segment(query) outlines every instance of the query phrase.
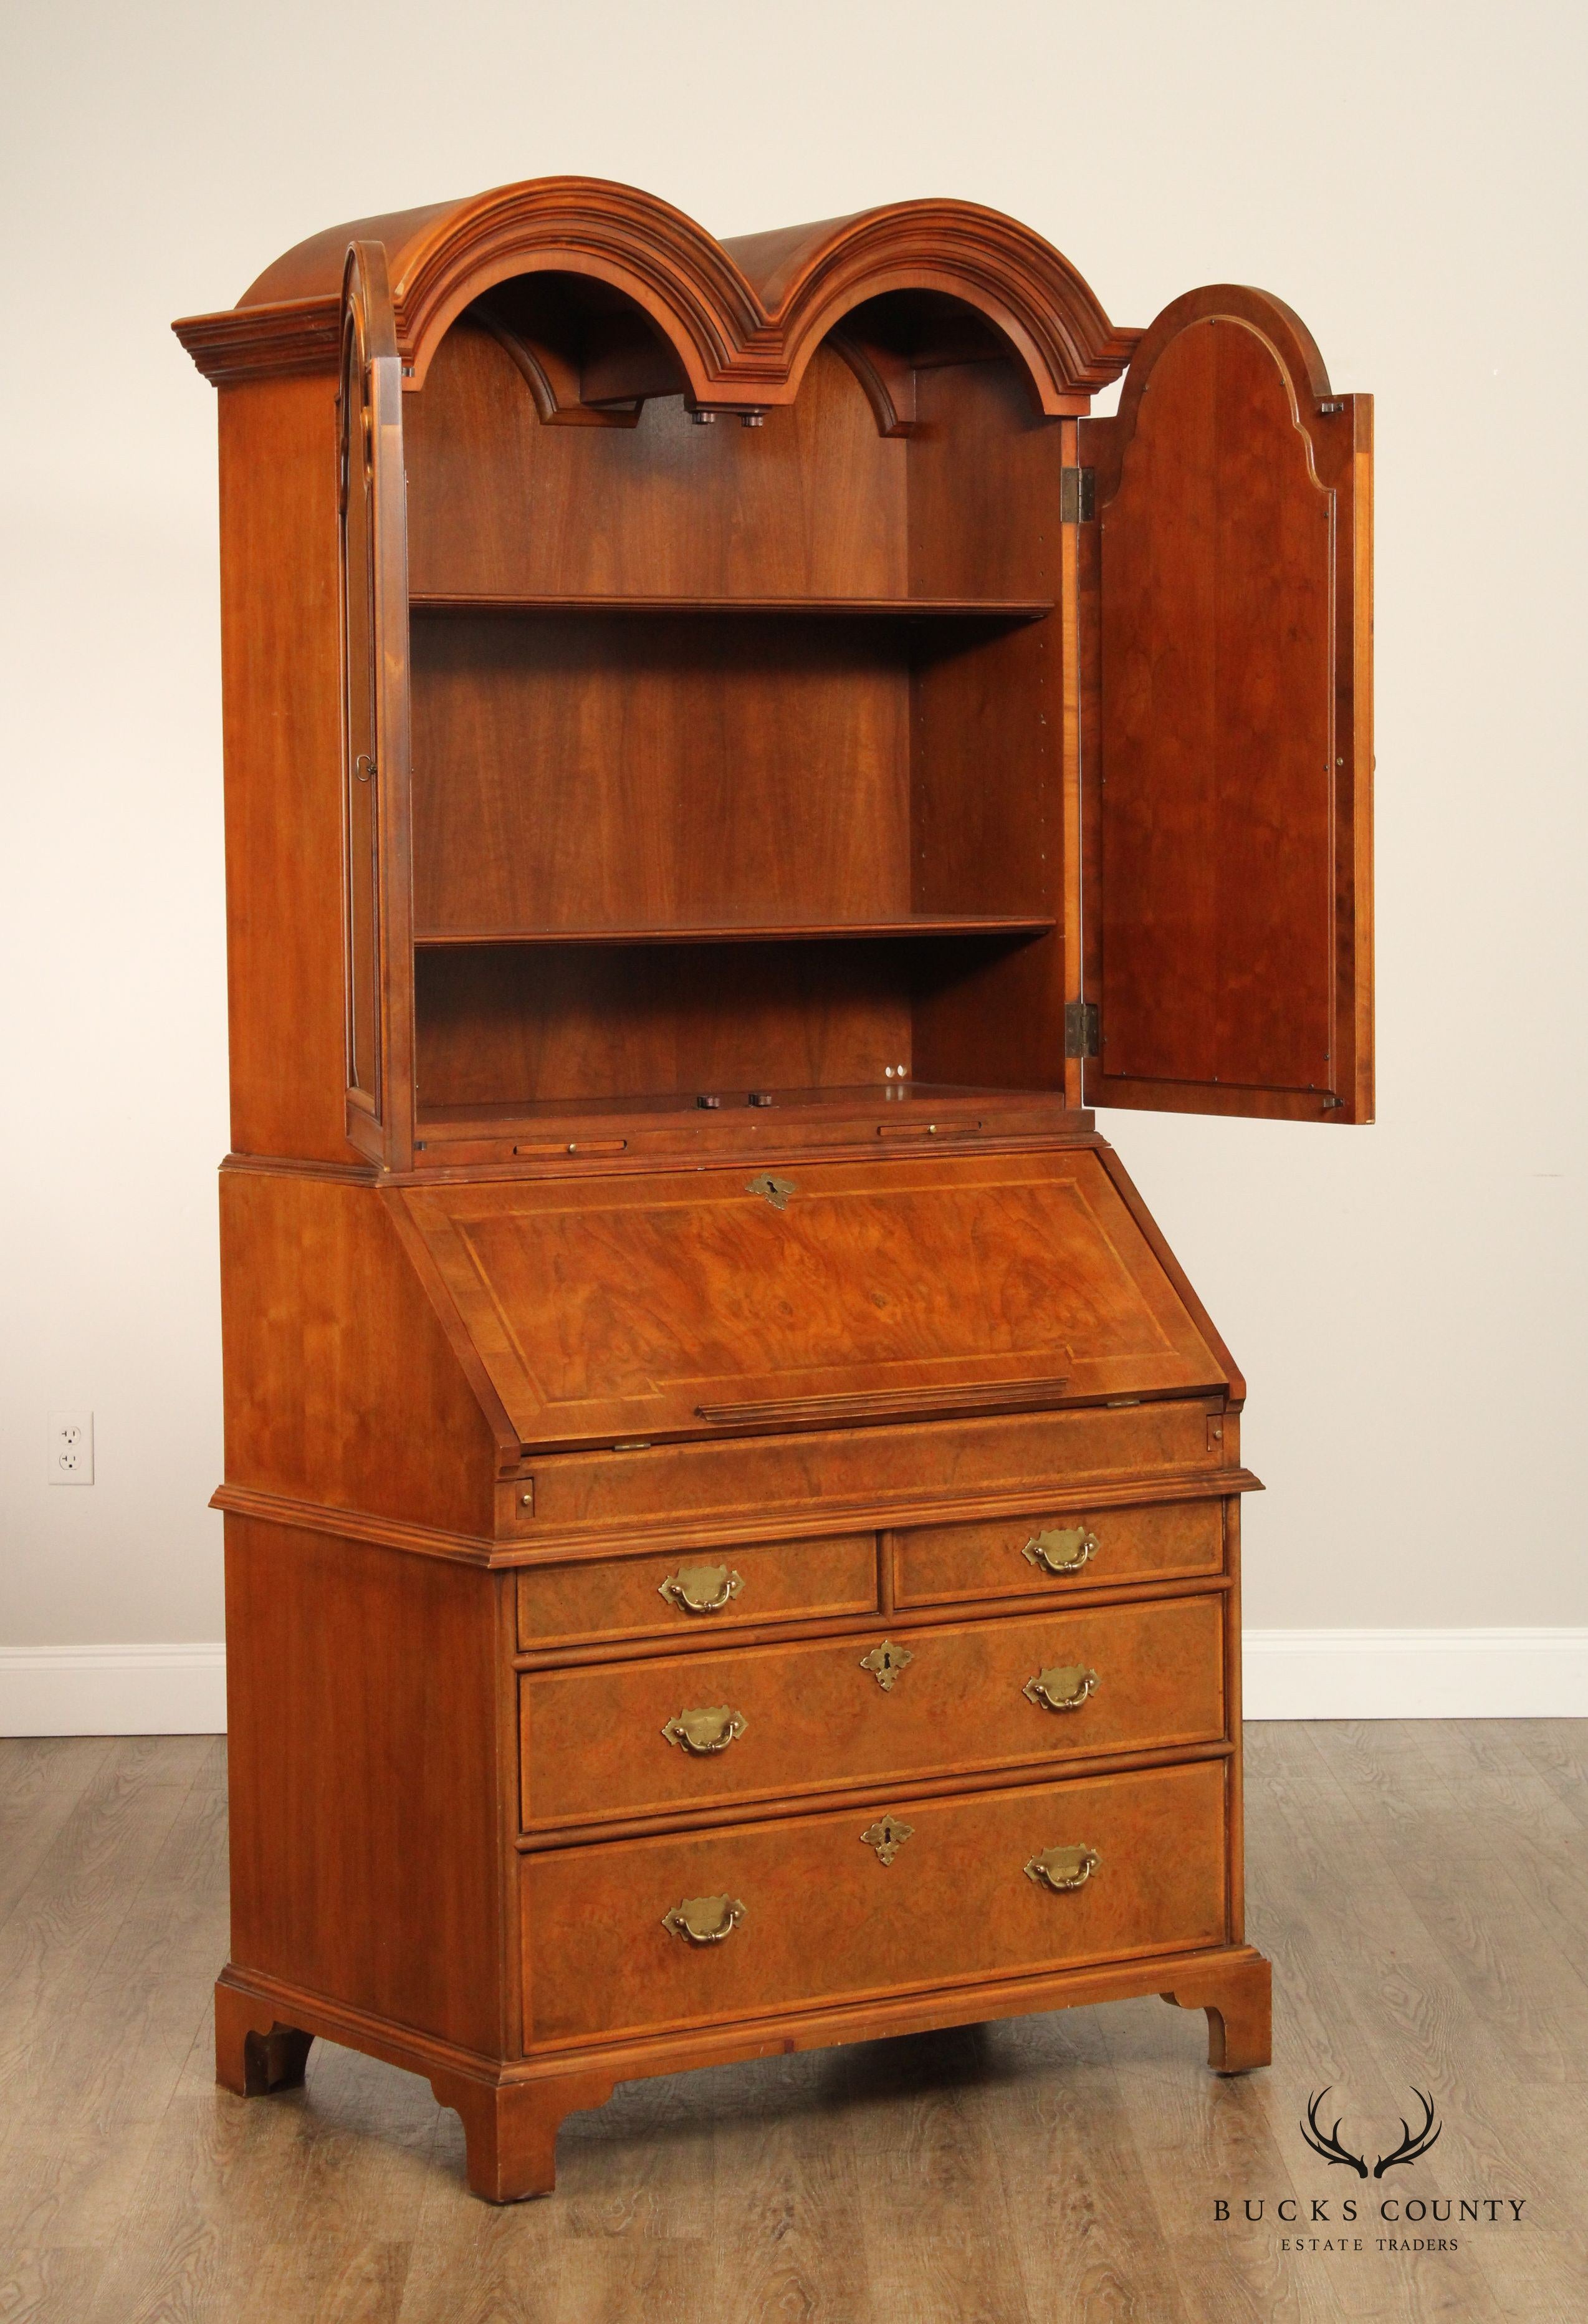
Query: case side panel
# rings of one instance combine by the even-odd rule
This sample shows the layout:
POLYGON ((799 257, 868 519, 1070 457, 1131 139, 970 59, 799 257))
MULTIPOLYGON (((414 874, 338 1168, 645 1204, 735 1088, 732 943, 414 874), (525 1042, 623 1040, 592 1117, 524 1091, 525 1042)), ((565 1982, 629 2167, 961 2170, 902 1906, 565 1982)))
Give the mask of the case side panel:
POLYGON ((232 1143, 237 1152, 344 1162, 355 1157, 345 1133, 339 592, 335 377, 299 376, 227 386, 220 391, 223 669, 225 773, 232 1143))
POLYGON ((497 1807, 494 1577, 355 1541, 229 1515, 226 1521, 233 1965, 490 2056, 502 2055, 502 1878, 497 1807))
POLYGON ((223 1333, 226 1382, 227 1484, 477 1536, 491 1535, 498 1444, 445 1327, 375 1189, 367 1185, 231 1167, 221 1174, 223 1333))

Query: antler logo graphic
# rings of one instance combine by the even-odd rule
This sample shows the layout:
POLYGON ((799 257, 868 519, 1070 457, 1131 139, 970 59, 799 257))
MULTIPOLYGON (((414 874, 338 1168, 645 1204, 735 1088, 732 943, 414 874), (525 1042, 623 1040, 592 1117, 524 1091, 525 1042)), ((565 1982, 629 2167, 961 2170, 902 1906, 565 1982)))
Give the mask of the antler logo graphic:
POLYGON ((1317 2109, 1333 2086, 1327 2086, 1309 2098, 1306 2121, 1299 2126, 1308 2146, 1331 2164, 1340 2163, 1351 2168, 1364 2181, 1369 2175, 1365 2159, 1343 2146, 1339 2141, 1340 2118, 1336 2119, 1332 2132, 1325 2132, 1317 2120, 1317 2109))
MULTIPOLYGON (((1341 2119, 1337 2117, 1331 2131, 1325 2131, 1317 2117, 1318 2109, 1333 2085, 1309 2097, 1306 2120, 1299 2126, 1306 2144, 1329 2163, 1344 2164, 1365 2181, 1370 2174, 1364 2157, 1351 2151, 1339 2141, 1341 2119)), ((1414 2087, 1414 2093, 1424 2107, 1424 2120, 1416 2131, 1402 2118, 1402 2142, 1391 2152, 1379 2156, 1370 2175, 1380 2180, 1390 2168, 1416 2161, 1431 2148, 1442 2133, 1442 2125, 1436 2123, 1432 2098, 1414 2087)))
POLYGON ((1403 2137, 1401 2144, 1391 2153, 1378 2158, 1372 2176, 1381 2179, 1388 2169, 1401 2163, 1409 2163, 1427 2153, 1441 2134, 1443 2125, 1435 2123, 1432 2098, 1413 2087, 1415 2095, 1420 2101, 1425 2110, 1425 2118, 1415 2134, 1403 2118, 1401 2124, 1403 2137))

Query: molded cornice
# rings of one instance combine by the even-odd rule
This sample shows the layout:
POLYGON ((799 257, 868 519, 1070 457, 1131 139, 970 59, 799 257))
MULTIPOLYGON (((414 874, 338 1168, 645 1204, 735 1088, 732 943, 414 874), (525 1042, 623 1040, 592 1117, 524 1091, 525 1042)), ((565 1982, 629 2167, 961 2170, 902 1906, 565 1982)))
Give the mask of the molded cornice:
POLYGON ((849 309, 885 291, 906 288, 937 290, 978 309, 1022 357, 1039 409, 1049 414, 1084 410, 1088 395, 1123 371, 1138 335, 1115 329, 1080 274, 1042 238, 999 213, 968 203, 928 198, 721 244, 674 207, 630 188, 591 179, 559 176, 500 189, 464 202, 354 222, 312 237, 271 266, 231 311, 183 319, 173 327, 200 369, 217 383, 336 367, 342 269, 353 240, 384 243, 390 267, 398 342, 408 384, 418 386, 443 333, 464 308, 496 282, 529 271, 557 270, 597 276, 637 300, 676 350, 696 403, 732 410, 789 403, 820 340, 849 309))

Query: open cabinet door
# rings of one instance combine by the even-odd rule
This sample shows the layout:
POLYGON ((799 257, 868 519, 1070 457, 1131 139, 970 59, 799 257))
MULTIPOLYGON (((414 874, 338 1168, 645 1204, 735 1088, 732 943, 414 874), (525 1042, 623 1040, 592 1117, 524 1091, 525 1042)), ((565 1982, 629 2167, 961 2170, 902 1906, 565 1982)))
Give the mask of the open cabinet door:
POLYGON ((344 269, 339 423, 344 728, 344 907, 348 1133, 372 1157, 400 1167, 409 1161, 412 1134, 412 964, 408 816, 408 684, 406 521, 400 370, 383 245, 354 241, 344 269))
POLYGON ((1087 997, 1099 1005, 1086 1101, 1106 1106, 1343 1121, 1370 1120, 1372 1109, 1371 850, 1371 398, 1334 396, 1311 336, 1285 305, 1255 290, 1222 285, 1189 293, 1166 309, 1139 342, 1115 419, 1083 422, 1081 460, 1095 470, 1096 525, 1082 527, 1083 783, 1088 844, 1084 878, 1087 997))

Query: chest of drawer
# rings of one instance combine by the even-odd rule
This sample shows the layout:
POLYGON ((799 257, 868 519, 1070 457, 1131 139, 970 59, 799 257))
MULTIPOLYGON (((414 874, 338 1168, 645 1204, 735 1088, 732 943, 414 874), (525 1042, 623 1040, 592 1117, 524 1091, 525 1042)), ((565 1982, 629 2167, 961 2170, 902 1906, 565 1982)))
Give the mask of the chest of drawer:
POLYGON ((1223 1503, 1211 1499, 1093 1509, 1063 1501, 1034 1504, 1029 1513, 997 1520, 912 1528, 895 1535, 892 1546, 896 1606, 914 1608, 1000 1597, 1051 1597, 1077 1587, 1089 1589, 1218 1573, 1224 1563, 1223 1503))
POLYGON ((522 1570, 518 1577, 518 1629, 520 1646, 528 1651, 582 1641, 620 1640, 675 1633, 693 1639, 765 1621, 865 1613, 877 1605, 877 1536, 868 1533, 763 1544, 739 1551, 718 1549, 666 1555, 614 1558, 522 1570))
POLYGON ((526 1827, 670 1812, 841 1785, 875 1785, 1115 1750, 1164 1748, 1221 1738, 1225 1725, 1222 1595, 1149 1601, 863 1635, 528 1674, 520 1680, 522 1810, 526 1827))
POLYGON ((855 1809, 538 1854, 522 1868, 529 2046, 756 2015, 825 2002, 1207 1945, 1225 1937, 1225 1763, 1207 1762, 908 1803, 892 1815, 855 1809))

